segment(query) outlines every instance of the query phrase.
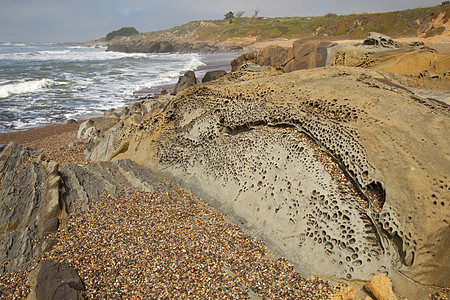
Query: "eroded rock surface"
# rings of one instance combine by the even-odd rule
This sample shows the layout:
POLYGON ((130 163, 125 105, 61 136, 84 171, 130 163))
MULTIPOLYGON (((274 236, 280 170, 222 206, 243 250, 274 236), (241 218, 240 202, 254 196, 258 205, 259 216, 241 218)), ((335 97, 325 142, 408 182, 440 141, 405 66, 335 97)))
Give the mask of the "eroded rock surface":
POLYGON ((255 236, 263 237, 267 243, 289 259, 304 274, 318 274, 335 278, 368 280, 377 273, 388 273, 400 295, 424 295, 435 286, 443 287, 449 285, 448 256, 446 252, 449 246, 449 188, 448 184, 450 127, 448 107, 416 95, 396 84, 390 84, 389 76, 379 72, 348 68, 335 67, 292 72, 280 75, 275 73, 233 72, 211 84, 189 89, 179 94, 160 112, 137 118, 125 117, 94 142, 89 158, 95 161, 130 159, 171 176, 232 217, 255 236))
POLYGON ((390 37, 376 32, 370 32, 368 37, 364 40, 363 44, 366 45, 381 47, 392 48, 397 48, 399 47, 397 43, 390 37))
POLYGON ((11 143, 0 153, 0 266, 0 274, 20 271, 29 267, 32 260, 42 252, 41 246, 46 245, 35 244, 33 240, 56 230, 58 226, 57 220, 65 217, 65 207, 60 196, 62 186, 58 166, 55 162, 51 162, 40 160, 36 162, 27 162, 33 152, 29 150, 11 143))
POLYGON ((399 78, 406 86, 437 89, 445 91, 450 90, 450 54, 439 54, 433 49, 427 47, 420 43, 400 44, 385 36, 373 32, 362 45, 355 44, 346 46, 327 41, 304 42, 300 40, 293 43, 293 47, 287 48, 275 45, 271 45, 259 50, 246 53, 234 59, 231 63, 233 72, 244 68, 250 64, 274 68, 280 71, 286 72, 328 66, 336 66, 359 67, 388 72, 404 76, 399 78))
POLYGON ((335 43, 327 41, 320 41, 308 42, 296 41, 290 49, 275 45, 271 45, 265 48, 247 53, 231 61, 232 71, 236 71, 241 65, 249 63, 255 63, 261 66, 270 66, 282 71, 287 72, 298 70, 307 69, 326 66, 331 64, 332 59, 329 58, 333 56, 332 50, 336 45, 335 43), (327 59, 329 62, 327 65, 327 59))

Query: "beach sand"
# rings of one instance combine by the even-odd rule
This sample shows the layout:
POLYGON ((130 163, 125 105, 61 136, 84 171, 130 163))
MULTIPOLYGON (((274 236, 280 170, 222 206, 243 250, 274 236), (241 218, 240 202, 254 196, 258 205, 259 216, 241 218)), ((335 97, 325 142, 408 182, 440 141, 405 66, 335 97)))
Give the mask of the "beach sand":
POLYGON ((53 125, 21 131, 0 134, 0 145, 6 145, 12 142, 25 147, 38 150, 35 154, 35 156, 42 155, 47 159, 58 162, 61 167, 77 163, 81 163, 85 161, 83 154, 85 145, 84 143, 77 145, 69 146, 69 143, 77 141, 76 139, 78 128, 78 124, 74 123, 73 124, 53 125))

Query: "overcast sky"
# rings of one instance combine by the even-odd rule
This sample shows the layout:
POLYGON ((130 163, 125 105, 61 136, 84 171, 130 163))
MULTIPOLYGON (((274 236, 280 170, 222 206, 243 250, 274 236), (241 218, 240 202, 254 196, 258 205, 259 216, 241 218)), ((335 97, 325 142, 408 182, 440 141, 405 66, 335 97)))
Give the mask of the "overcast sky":
POLYGON ((433 6, 439 4, 444 0, 278 0, 274 1, 260 0, 127 0, 0 0, 0 42, 8 42, 75 42, 96 39, 122 27, 134 26, 140 32, 153 31, 178 26, 193 20, 212 20, 223 19, 225 13, 229 11, 245 11, 244 16, 251 16, 255 9, 259 9, 259 16, 273 17, 294 16, 319 16, 330 12, 340 14, 367 12, 380 12, 400 10, 411 8, 433 6))

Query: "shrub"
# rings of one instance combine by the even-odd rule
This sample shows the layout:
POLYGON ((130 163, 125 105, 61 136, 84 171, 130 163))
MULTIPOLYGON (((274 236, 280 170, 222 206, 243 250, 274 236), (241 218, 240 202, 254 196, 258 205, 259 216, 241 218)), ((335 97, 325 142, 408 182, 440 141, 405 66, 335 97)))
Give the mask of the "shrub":
POLYGON ((109 33, 106 35, 106 39, 107 41, 111 40, 116 37, 121 36, 129 36, 134 35, 140 33, 133 27, 124 27, 120 29, 109 33))

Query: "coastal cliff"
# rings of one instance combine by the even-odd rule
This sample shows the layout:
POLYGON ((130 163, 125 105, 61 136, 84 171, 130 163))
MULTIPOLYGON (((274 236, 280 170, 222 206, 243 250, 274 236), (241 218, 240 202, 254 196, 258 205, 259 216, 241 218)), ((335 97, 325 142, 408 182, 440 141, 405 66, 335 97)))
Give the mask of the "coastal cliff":
POLYGON ((109 41, 106 37, 88 43, 108 45, 109 51, 155 53, 178 52, 215 52, 247 50, 256 47, 258 43, 266 41, 277 42, 300 39, 304 41, 322 39, 334 40, 343 39, 363 39, 371 32, 376 31, 395 38, 415 37, 420 38, 430 38, 448 33, 450 14, 450 4, 445 1, 436 6, 383 13, 368 13, 345 15, 338 15, 331 13, 324 16, 271 18, 265 17, 244 17, 221 20, 207 20, 191 22, 165 30, 135 34, 130 36, 117 36, 109 41))
POLYGON ((112 51, 130 53, 189 53, 193 52, 202 53, 223 52, 238 51, 242 51, 242 47, 238 45, 234 45, 221 43, 191 42, 163 41, 151 41, 139 39, 125 38, 118 41, 115 41, 107 45, 107 51, 112 51))

